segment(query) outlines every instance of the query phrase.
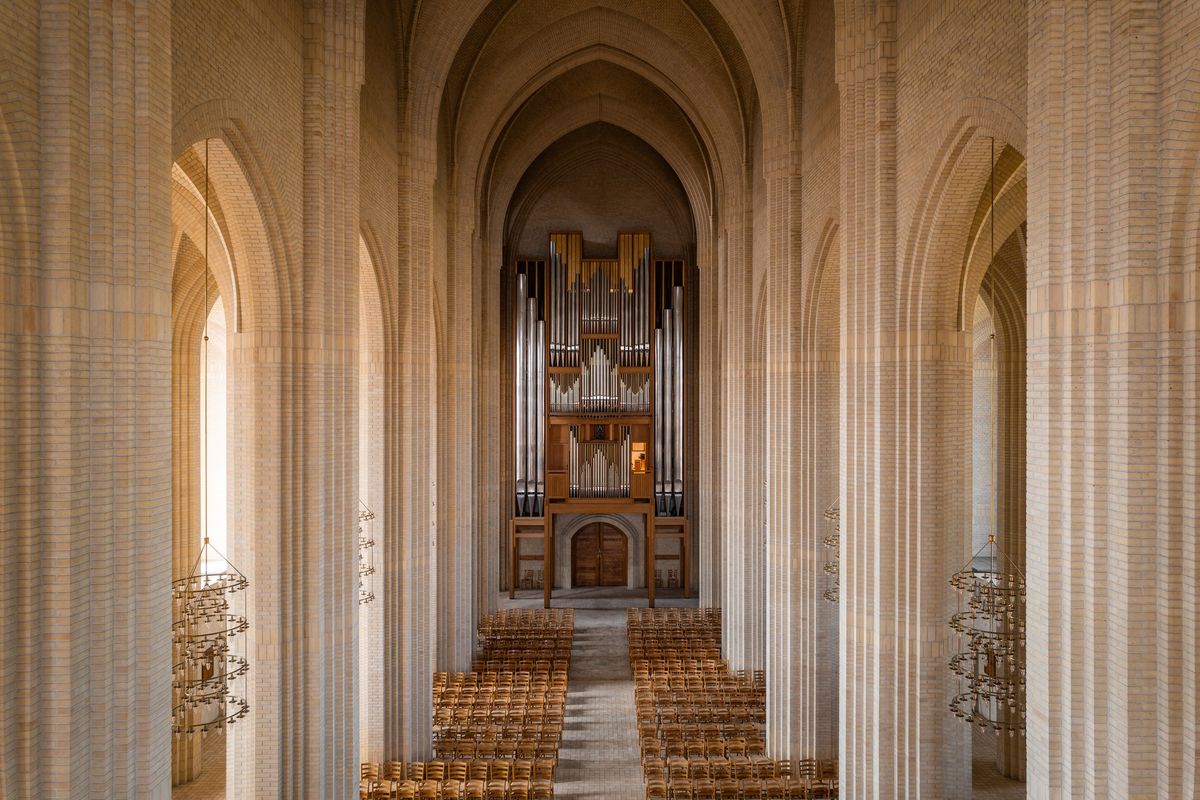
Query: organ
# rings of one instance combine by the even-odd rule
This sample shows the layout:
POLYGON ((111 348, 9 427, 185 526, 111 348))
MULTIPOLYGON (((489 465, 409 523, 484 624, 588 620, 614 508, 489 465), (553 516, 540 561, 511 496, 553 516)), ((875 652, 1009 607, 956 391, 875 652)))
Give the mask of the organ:
POLYGON ((509 592, 513 597, 525 561, 541 560, 545 605, 549 607, 554 575, 554 519, 563 514, 638 514, 645 521, 647 599, 653 604, 657 560, 656 533, 679 540, 678 558, 684 592, 690 589, 686 566, 688 530, 685 514, 685 264, 682 260, 654 258, 649 232, 619 233, 616 258, 585 258, 581 232, 550 233, 546 259, 516 260, 512 274, 515 497, 509 531, 509 592), (542 553, 531 557, 522 553, 522 540, 542 539, 542 553))

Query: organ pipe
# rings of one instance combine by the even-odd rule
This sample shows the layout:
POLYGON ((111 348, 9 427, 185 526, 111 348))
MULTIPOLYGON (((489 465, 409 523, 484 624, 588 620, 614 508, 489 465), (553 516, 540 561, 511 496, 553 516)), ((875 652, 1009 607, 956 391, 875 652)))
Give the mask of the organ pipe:
POLYGON ((544 443, 545 439, 545 373, 546 325, 539 315, 540 299, 536 294, 538 262, 524 262, 518 265, 515 292, 515 420, 514 430, 516 446, 515 482, 516 486, 516 515, 521 516, 536 516, 541 515, 545 491, 544 443))
POLYGON ((567 474, 563 487, 571 497, 627 497, 631 496, 633 443, 629 425, 619 422, 623 415, 649 417, 637 451, 650 447, 656 513, 672 517, 683 513, 684 453, 684 273, 681 261, 654 260, 647 233, 620 234, 616 259, 584 259, 581 233, 552 233, 546 261, 518 261, 514 288, 516 505, 519 516, 542 515, 549 475, 567 474), (599 423, 595 430, 571 420, 553 417, 591 417, 599 423), (614 434, 612 441, 588 437, 601 427, 614 434))

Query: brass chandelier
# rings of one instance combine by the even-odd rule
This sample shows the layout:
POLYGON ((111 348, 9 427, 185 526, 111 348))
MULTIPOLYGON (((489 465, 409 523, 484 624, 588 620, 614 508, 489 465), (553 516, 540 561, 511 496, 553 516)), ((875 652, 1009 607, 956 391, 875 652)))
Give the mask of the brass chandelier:
POLYGON ((232 612, 230 596, 248 588, 248 578, 227 562, 205 536, 196 565, 187 577, 173 582, 173 597, 176 611, 173 634, 177 656, 172 678, 178 699, 173 711, 173 732, 189 735, 219 730, 245 716, 249 710, 248 701, 231 690, 231 683, 247 674, 250 666, 247 659, 233 651, 230 643, 249 628, 246 616, 232 612))
POLYGON ((823 594, 824 600, 835 604, 839 602, 840 562, 840 498, 838 498, 823 512, 823 516, 831 525, 831 532, 824 538, 823 543, 831 552, 832 558, 824 563, 823 570, 829 577, 827 587, 823 594))
MULTIPOLYGON (((959 690, 950 704, 951 711, 962 720, 997 734, 1024 735, 1026 724, 1026 615, 1026 580, 1020 569, 996 543, 998 485, 996 477, 998 457, 997 420, 1000 381, 996 380, 991 412, 991 529, 986 542, 950 581, 958 596, 958 611, 950 619, 950 627, 957 635, 959 650, 950 660, 949 668, 959 679, 959 690)), ((994 201, 995 163, 993 138, 991 189, 992 256, 994 261, 994 201)), ((994 332, 989 342, 993 370, 996 364, 994 332)))
POLYGON ((364 524, 368 524, 375 519, 376 515, 360 500, 360 508, 358 514, 358 519, 359 577, 359 596, 358 601, 361 606, 371 603, 375 598, 374 594, 365 583, 366 579, 375 573, 372 555, 375 543, 370 534, 364 531, 364 524))
MULTIPOLYGON (((221 729, 248 715, 249 702, 233 690, 233 683, 249 672, 249 660, 236 652, 231 643, 249 628, 247 617, 234 611, 230 599, 249 588, 249 580, 211 543, 208 533, 208 487, 206 479, 202 484, 204 515, 202 545, 195 563, 187 576, 172 582, 174 613, 172 631, 174 657, 173 670, 174 705, 172 715, 172 732, 191 736, 221 729)), ((207 139, 205 145, 204 226, 204 327, 201 362, 206 365, 208 353, 208 299, 209 155, 207 139)), ((207 422, 207 388, 202 397, 202 417, 207 422)), ((201 443, 207 464, 207 432, 201 443)))

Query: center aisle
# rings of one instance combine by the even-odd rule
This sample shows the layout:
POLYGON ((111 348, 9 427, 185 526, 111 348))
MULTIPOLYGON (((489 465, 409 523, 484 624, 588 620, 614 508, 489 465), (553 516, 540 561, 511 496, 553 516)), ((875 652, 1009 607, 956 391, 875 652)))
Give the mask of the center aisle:
POLYGON ((563 730, 555 786, 555 800, 590 798, 600 800, 634 800, 643 796, 643 781, 640 767, 633 683, 630 675, 624 608, 597 610, 576 609, 574 619, 575 629, 563 730))

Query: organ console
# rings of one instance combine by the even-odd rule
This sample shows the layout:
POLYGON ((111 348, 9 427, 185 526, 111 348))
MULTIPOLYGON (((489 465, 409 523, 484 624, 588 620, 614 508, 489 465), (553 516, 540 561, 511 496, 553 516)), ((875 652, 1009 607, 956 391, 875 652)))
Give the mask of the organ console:
MULTIPOLYGON (((517 261, 513 270, 515 503, 509 533, 509 596, 513 596, 521 560, 520 541, 542 536, 545 603, 548 608, 552 589, 554 515, 567 513, 638 513, 646 519, 647 593, 653 606, 656 519, 673 533, 684 530, 684 429, 685 266, 683 260, 654 258, 649 232, 620 233, 616 259, 585 259, 581 232, 551 233, 546 259, 517 261)), ((686 533, 681 538, 680 564, 686 585, 686 533)))

